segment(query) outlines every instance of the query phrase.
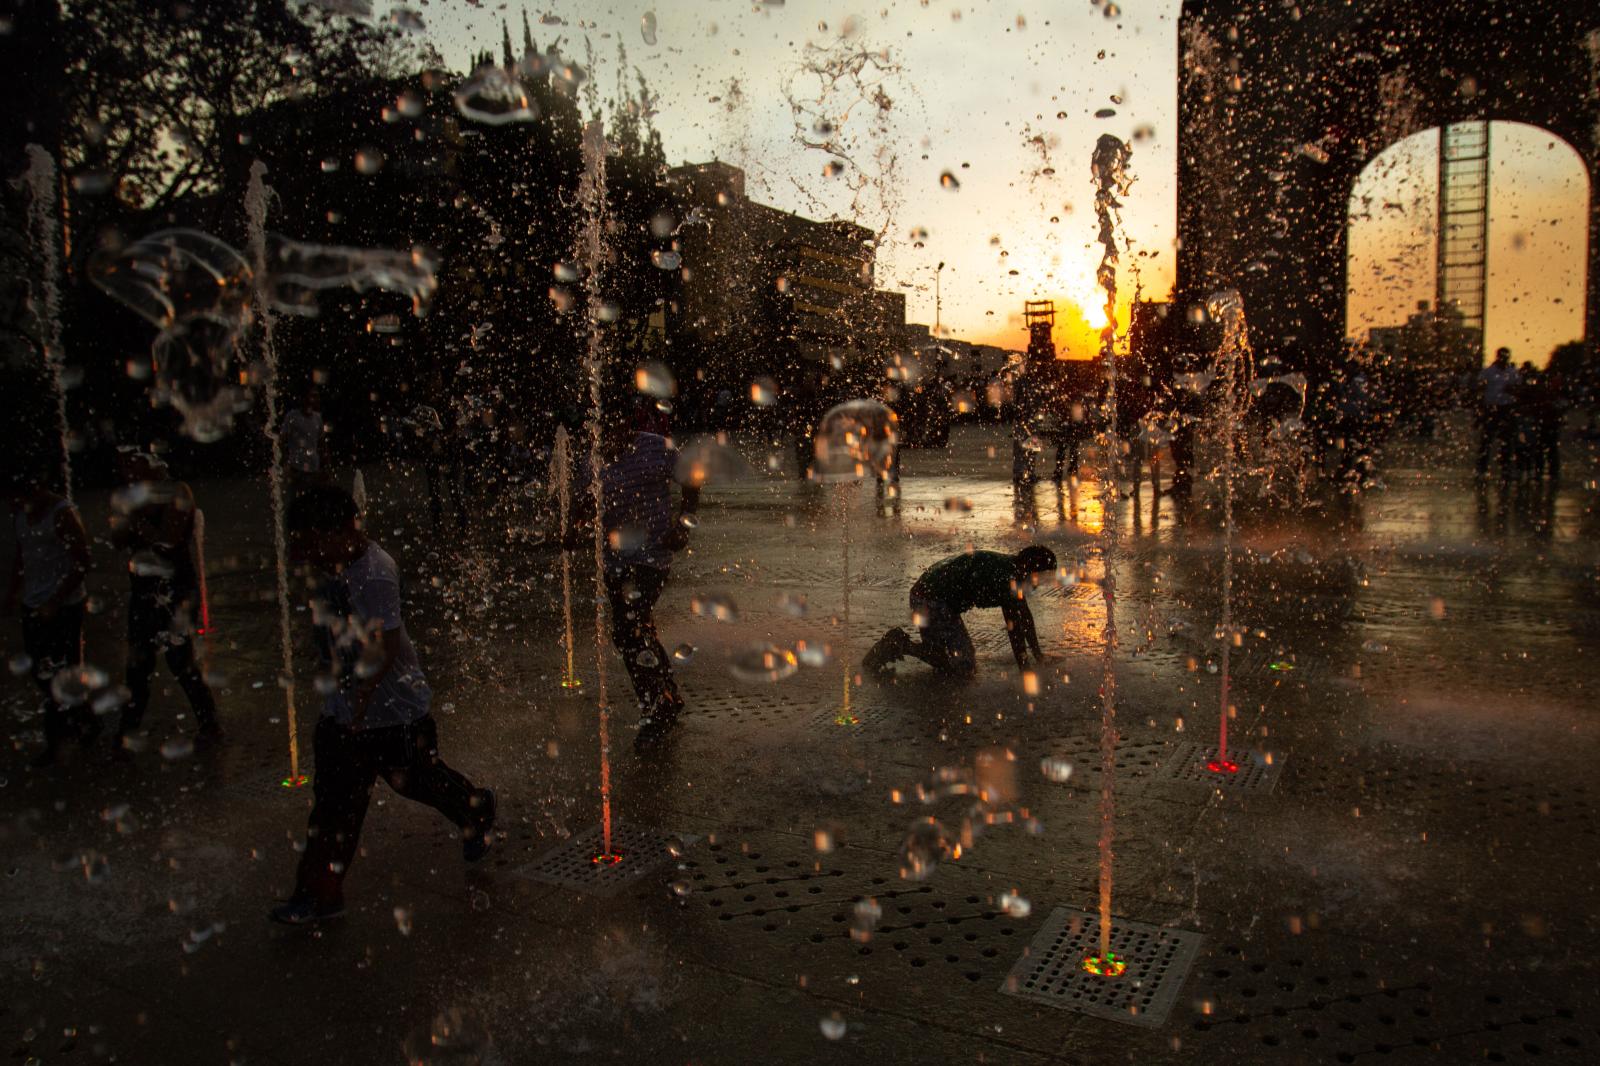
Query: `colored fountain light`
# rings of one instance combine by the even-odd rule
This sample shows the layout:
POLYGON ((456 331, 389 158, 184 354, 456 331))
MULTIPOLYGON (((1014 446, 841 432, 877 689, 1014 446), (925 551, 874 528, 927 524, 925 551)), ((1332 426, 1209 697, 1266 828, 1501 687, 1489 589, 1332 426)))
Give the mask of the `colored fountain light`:
POLYGON ((851 726, 860 724, 860 719, 852 712, 848 710, 841 710, 834 718, 833 723, 837 726, 851 726))
POLYGON ((281 786, 287 788, 297 788, 305 786, 309 780, 306 774, 294 774, 281 780, 281 786))
POLYGON ((1218 758, 1209 760, 1206 765, 1208 770, 1214 773, 1231 775, 1238 773, 1239 767, 1237 763, 1231 760, 1218 758))
POLYGON ((583 687, 581 679, 574 677, 564 677, 560 683, 561 687, 568 689, 575 689, 583 687))
POLYGON ((624 857, 620 853, 606 852, 601 852, 591 857, 591 864, 597 866, 613 867, 618 865, 622 862, 624 857))
POLYGON ((1127 970, 1127 961, 1113 952, 1107 951, 1100 954, 1086 956, 1082 962, 1082 968, 1085 972, 1098 976, 1115 978, 1122 976, 1127 970))

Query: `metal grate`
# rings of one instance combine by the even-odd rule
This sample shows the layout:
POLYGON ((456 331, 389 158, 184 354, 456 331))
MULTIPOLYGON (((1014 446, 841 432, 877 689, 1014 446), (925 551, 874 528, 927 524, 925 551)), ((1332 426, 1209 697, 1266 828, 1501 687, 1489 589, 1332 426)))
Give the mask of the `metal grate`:
POLYGON ((527 879, 571 889, 587 895, 608 896, 617 893, 673 859, 671 846, 692 844, 698 837, 664 832, 620 822, 613 825, 612 849, 622 860, 614 863, 595 862, 601 849, 602 835, 600 826, 593 827, 512 872, 527 879))
POLYGON ((1127 970, 1119 977, 1102 977, 1084 971, 1083 959, 1099 950, 1099 917, 1092 913, 1060 906, 1054 910, 1001 986, 1001 992, 1074 1012, 1148 1028, 1158 1028, 1166 1021, 1204 939, 1200 933, 1114 919, 1111 937, 1112 951, 1127 962, 1127 970))
POLYGON ((726 693, 702 695, 691 692, 686 698, 685 718, 766 724, 777 724, 802 718, 815 701, 811 694, 770 692, 726 693))
POLYGON ((1230 758, 1239 767, 1236 773, 1228 774, 1211 771, 1207 765, 1216 755, 1216 749, 1186 742, 1179 746, 1161 768, 1159 775, 1162 779, 1201 783, 1231 791, 1272 791, 1281 773, 1285 757, 1280 753, 1261 753, 1230 749, 1230 758))

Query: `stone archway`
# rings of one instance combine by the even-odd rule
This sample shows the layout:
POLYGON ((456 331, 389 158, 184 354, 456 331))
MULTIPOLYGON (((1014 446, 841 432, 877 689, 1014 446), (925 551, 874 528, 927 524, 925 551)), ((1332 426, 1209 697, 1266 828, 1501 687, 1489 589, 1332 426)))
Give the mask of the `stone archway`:
POLYGON ((1446 0, 1438 5, 1347 4, 1300 0, 1185 0, 1180 25, 1177 303, 1182 307, 1225 285, 1242 290, 1255 344, 1291 364, 1312 370, 1340 357, 1346 290, 1346 205, 1357 175, 1382 148, 1421 129, 1474 119, 1505 120, 1540 126, 1577 148, 1589 173, 1588 278, 1584 322, 1589 341, 1600 339, 1600 207, 1595 178, 1600 169, 1600 6, 1537 7, 1498 0, 1446 0))

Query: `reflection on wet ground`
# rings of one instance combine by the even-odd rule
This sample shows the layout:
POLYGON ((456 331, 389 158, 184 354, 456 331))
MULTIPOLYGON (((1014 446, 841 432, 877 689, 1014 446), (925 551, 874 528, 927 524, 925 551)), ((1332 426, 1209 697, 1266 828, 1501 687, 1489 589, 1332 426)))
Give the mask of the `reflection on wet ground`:
MULTIPOLYGON (((596 824, 598 756, 590 694, 562 691, 560 564, 531 538, 537 501, 517 492, 459 544, 435 535, 414 472, 366 469, 372 529, 406 571, 408 605, 450 761, 499 790, 504 839, 481 873, 464 879, 450 831, 434 814, 376 792, 343 923, 311 937, 269 931, 264 908, 287 887, 308 798, 276 787, 285 772, 268 533, 259 485, 196 481, 211 535, 214 662, 230 744, 216 756, 162 759, 182 694, 158 690, 149 748, 129 767, 86 756, 50 774, 26 770, 32 697, 15 678, 3 690, 18 746, 3 769, 9 920, 7 1034, 23 1060, 60 1061, 399 1061, 406 1046, 434 1047, 439 1024, 501 1061, 811 1062, 824 1055, 933 1062, 1164 1061, 1594 1061, 1600 1004, 1586 970, 1596 948, 1593 858, 1600 817, 1591 653, 1600 634, 1591 476, 1578 465, 1557 493, 1475 485, 1464 465, 1399 456, 1353 515, 1246 522, 1237 541, 1232 746, 1270 787, 1217 791, 1185 771, 1217 739, 1220 557, 1214 521, 1177 521, 1166 499, 1123 508, 1116 916, 1205 936, 1164 1023, 1146 1030, 1002 994, 1013 965, 1056 907, 1094 910, 1101 568, 1094 466, 1073 501, 1045 481, 1017 524, 1003 432, 962 426, 948 451, 906 453, 899 510, 855 493, 848 630, 842 620, 838 490, 774 479, 709 488, 690 552, 679 558, 658 615, 667 647, 694 647, 677 669, 689 707, 673 743, 649 761, 631 755, 631 707, 619 711, 615 797, 622 824, 673 837, 660 865, 602 899, 524 874, 535 859, 596 824), (857 726, 835 725, 840 667, 908 617, 907 588, 926 565, 968 545, 1014 550, 1035 538, 1054 547, 1067 576, 1031 593, 1048 660, 1029 682, 1018 676, 996 611, 968 616, 980 664, 976 680, 954 685, 904 663, 894 684, 853 689, 857 726), (819 653, 778 683, 742 683, 729 667, 750 646, 804 642, 819 653), (998 819, 949 786, 989 773, 1012 752, 1016 790, 998 819), (902 842, 928 816, 943 834, 918 839, 925 880, 902 879, 902 842), (690 599, 716 594, 737 607, 737 623, 690 611, 690 599)), ((121 582, 101 547, 87 657, 113 671, 120 665, 121 582)), ((84 501, 91 530, 103 529, 104 499, 84 501)))

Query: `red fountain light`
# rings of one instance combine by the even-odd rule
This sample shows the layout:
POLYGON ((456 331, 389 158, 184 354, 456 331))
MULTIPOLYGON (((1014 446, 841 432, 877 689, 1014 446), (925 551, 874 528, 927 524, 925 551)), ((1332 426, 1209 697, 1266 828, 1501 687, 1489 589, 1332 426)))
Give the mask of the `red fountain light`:
POLYGON ((619 853, 603 852, 595 855, 591 857, 591 864, 597 866, 613 867, 620 864, 623 860, 623 856, 619 853))
POLYGON ((1232 775, 1240 771, 1237 762, 1223 758, 1209 760, 1206 765, 1209 772, 1232 775))

